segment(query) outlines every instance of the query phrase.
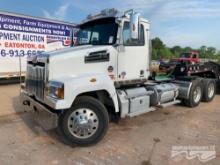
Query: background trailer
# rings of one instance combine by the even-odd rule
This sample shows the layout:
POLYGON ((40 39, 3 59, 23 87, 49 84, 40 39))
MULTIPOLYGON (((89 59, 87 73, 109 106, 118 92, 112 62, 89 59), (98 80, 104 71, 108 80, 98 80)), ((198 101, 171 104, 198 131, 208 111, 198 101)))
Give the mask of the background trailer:
POLYGON ((35 55, 41 52, 50 51, 60 49, 71 46, 72 42, 72 34, 75 24, 54 20, 35 17, 24 15, 6 12, 0 11, 0 82, 3 82, 3 80, 19 80, 20 72, 20 67, 19 63, 21 63, 21 71, 23 77, 25 75, 26 67, 26 58, 29 56, 35 55))

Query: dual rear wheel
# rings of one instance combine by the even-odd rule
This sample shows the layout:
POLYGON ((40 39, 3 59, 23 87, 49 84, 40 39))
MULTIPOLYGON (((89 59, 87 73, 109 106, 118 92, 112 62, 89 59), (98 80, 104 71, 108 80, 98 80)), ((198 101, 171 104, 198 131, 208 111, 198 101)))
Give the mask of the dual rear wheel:
POLYGON ((189 98, 186 100, 184 100, 184 104, 188 106, 189 107, 194 107, 198 106, 201 101, 207 102, 211 102, 213 99, 216 93, 216 84, 215 80, 211 79, 196 79, 192 81, 192 85, 189 94, 189 98))
POLYGON ((211 79, 204 79, 203 83, 203 87, 204 91, 203 92, 203 96, 202 101, 206 102, 210 102, 214 99, 216 92, 216 84, 215 80, 211 79))

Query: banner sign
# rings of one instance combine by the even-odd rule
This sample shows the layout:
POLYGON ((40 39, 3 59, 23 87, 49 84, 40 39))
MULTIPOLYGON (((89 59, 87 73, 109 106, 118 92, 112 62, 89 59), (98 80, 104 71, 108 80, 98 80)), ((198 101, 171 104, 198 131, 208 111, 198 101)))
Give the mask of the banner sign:
POLYGON ((68 46, 70 46, 71 42, 71 32, 73 27, 69 25, 62 24, 33 19, 0 14, 0 56, 4 57, 9 56, 17 56, 34 55, 38 53, 38 52, 56 50, 68 46))
MULTIPOLYGON (((69 25, 71 24, 60 23, 56 23, 56 21, 46 21, 39 18, 33 19, 29 17, 25 18, 25 16, 19 17, 21 16, 16 16, 8 14, 0 14, 0 68, 0 72, 9 72, 10 69, 14 71, 13 66, 8 66, 9 65, 13 65, 16 60, 16 64, 19 59, 14 57, 24 57, 22 62, 25 63, 26 61, 26 57, 29 56, 36 55, 42 52, 47 51, 51 51, 71 46, 71 37, 74 26, 69 25), (2 64, 7 65, 8 67, 2 68, 2 64)), ((15 68, 18 68, 17 64, 15 68)))

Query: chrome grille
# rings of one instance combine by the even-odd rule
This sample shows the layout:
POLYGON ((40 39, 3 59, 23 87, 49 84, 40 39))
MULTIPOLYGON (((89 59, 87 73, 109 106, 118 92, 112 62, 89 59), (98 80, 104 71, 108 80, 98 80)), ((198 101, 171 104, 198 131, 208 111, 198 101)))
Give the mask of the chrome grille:
POLYGON ((39 66, 37 65, 35 66, 31 64, 27 64, 26 82, 26 90, 30 95, 34 95, 37 99, 42 100, 43 100, 44 96, 45 80, 45 67, 43 66, 39 66))

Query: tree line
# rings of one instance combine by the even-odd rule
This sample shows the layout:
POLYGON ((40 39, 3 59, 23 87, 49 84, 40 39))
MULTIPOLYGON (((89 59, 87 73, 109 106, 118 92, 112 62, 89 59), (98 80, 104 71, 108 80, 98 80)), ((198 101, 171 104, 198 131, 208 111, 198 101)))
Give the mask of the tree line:
POLYGON ((152 39, 152 58, 153 60, 166 59, 170 59, 180 57, 178 56, 182 53, 186 53, 192 51, 198 51, 200 55, 200 58, 215 59, 217 59, 220 64, 220 51, 216 51, 218 50, 214 47, 204 46, 206 45, 204 45, 199 48, 183 47, 177 45, 172 47, 167 47, 160 38, 156 37, 157 38, 152 39))

